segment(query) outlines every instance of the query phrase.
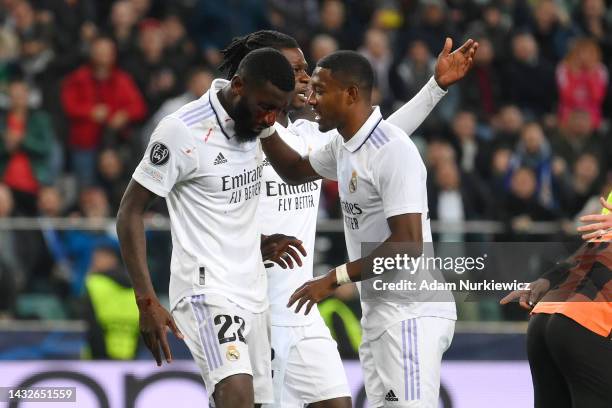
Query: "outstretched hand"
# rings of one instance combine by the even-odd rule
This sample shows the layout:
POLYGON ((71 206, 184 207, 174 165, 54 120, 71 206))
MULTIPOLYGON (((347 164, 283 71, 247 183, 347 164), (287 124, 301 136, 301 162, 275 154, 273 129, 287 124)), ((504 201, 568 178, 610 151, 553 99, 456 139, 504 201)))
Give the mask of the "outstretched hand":
POLYGON ((527 310, 531 310, 550 288, 550 282, 546 279, 541 278, 530 283, 528 289, 524 290, 516 290, 510 293, 502 299, 500 300, 500 304, 504 305, 509 303, 518 299, 520 306, 527 310))
POLYGON ((438 56, 434 76, 436 81, 441 88, 445 89, 456 82, 462 79, 467 73, 473 65, 473 59, 479 44, 472 39, 468 39, 460 48, 451 53, 453 42, 451 38, 447 37, 443 49, 438 56))
MULTIPOLYGON (((288 267, 293 269, 294 265, 294 260, 297 265, 302 266, 301 258, 297 251, 299 251, 304 258, 307 254, 302 244, 302 241, 292 236, 288 236, 281 234, 275 234, 264 237, 261 242, 261 249, 263 261, 271 261, 277 264, 284 269, 288 267)), ((266 268, 272 266, 272 264, 266 264, 266 268)))
POLYGON ((177 338, 184 339, 183 335, 178 328, 173 318, 170 314, 159 302, 156 298, 141 298, 136 300, 139 308, 139 322, 140 332, 146 346, 152 353, 156 361, 158 366, 162 366, 162 350, 168 364, 172 361, 172 356, 167 338, 167 334, 168 330, 172 331, 177 338))
POLYGON ((577 231, 583 233, 582 239, 586 241, 603 236, 612 229, 612 204, 608 203, 603 197, 600 197, 600 202, 602 206, 611 212, 607 214, 598 214, 588 215, 580 217, 580 221, 584 223, 590 223, 587 225, 581 226, 577 228, 577 231))

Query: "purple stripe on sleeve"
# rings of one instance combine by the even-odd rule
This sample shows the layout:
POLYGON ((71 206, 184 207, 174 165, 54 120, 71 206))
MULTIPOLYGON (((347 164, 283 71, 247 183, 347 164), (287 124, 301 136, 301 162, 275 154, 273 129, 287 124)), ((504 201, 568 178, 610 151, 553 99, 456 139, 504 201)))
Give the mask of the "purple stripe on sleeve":
POLYGON ((210 117, 212 117, 214 114, 211 109, 211 111, 209 111, 205 114, 195 117, 185 121, 185 123, 187 126, 191 126, 210 117))
POLYGON ((377 148, 379 148, 381 147, 381 143, 380 142, 375 136, 375 134, 373 134, 369 137, 369 141, 377 148))
POLYGON ((197 107, 180 115, 179 117, 184 120, 188 120, 191 118, 198 116, 203 113, 207 111, 211 111, 212 109, 210 104, 206 103, 205 105, 197 107))

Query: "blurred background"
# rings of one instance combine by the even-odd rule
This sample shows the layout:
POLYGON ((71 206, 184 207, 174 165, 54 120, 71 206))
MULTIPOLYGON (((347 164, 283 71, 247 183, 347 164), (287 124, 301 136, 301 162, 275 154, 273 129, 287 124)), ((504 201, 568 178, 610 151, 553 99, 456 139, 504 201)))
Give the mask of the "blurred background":
MULTIPOLYGON (((414 96, 432 75, 446 36, 453 38, 455 48, 471 37, 480 43, 472 71, 447 94, 413 136, 428 168, 429 205, 435 241, 444 242, 574 242, 577 217, 601 210, 597 198, 612 189, 612 101, 609 77, 612 61, 612 11, 609 0, 222 0, 0 0, 0 360, 0 386, 17 385, 55 366, 61 372, 98 378, 102 392, 108 392, 109 406, 134 406, 146 382, 140 376, 159 374, 138 339, 138 314, 118 249, 114 218, 124 189, 147 144, 150 133, 162 117, 207 91, 222 57, 220 52, 234 37, 262 29, 275 29, 296 37, 311 65, 335 49, 356 49, 371 61, 377 76, 375 99, 386 116, 414 96), (147 360, 110 366, 73 360, 147 360)), ((498 388, 513 395, 507 406, 529 406, 531 394, 524 346, 526 314, 513 305, 502 308, 494 299, 458 304, 460 321, 443 370, 441 407, 491 406, 474 397, 490 398, 500 407, 498 388)), ((355 405, 364 406, 360 374, 355 362, 360 337, 358 297, 353 287, 346 287, 319 306, 336 339, 353 383, 355 405)), ((316 274, 346 261, 337 184, 324 182, 315 257, 316 274)), ((149 212, 147 237, 150 269, 159 297, 167 300, 171 243, 165 203, 159 200, 149 212)), ((173 343, 186 379, 201 388, 185 347, 173 343)), ((154 386, 148 394, 155 407, 167 392, 154 386)), ((532 276, 539 276, 537 254, 510 254, 511 257, 534 257, 532 276)))

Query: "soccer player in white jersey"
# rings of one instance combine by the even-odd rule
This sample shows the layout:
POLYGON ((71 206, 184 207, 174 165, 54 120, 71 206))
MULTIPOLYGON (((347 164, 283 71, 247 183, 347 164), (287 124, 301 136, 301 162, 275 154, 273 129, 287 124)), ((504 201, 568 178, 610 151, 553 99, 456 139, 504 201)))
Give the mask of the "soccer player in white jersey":
MULTIPOLYGON (((302 157, 276 135, 261 139, 266 156, 286 182, 293 184, 312 182, 322 177, 338 180, 345 223, 345 234, 350 262, 335 269, 323 277, 306 282, 290 297, 289 306, 298 301, 297 312, 307 302, 306 313, 317 302, 330 295, 339 284, 361 280, 362 266, 366 264, 360 246, 362 242, 411 242, 419 244, 432 240, 427 216, 426 169, 415 146, 402 130, 383 119, 378 109, 371 106, 373 72, 367 60, 355 52, 339 51, 320 60, 311 80, 313 92, 309 99, 318 116, 319 130, 324 131, 339 130, 334 139, 322 149, 302 157)), ((456 315, 454 303, 416 303, 402 306, 391 303, 368 304, 362 301, 364 337, 360 352, 368 400, 372 406, 436 407, 438 402, 440 365, 442 354, 451 343, 456 315)), ((463 63, 465 71, 471 66, 472 59, 470 55, 463 63)))
MULTIPOLYGON (((313 276, 313 258, 304 259, 304 265, 288 273, 277 266, 268 269, 268 290, 271 310, 275 406, 290 407, 301 407, 305 404, 322 408, 351 407, 350 393, 336 345, 316 308, 309 314, 297 314, 286 307, 290 294, 313 276)), ((281 232, 303 238, 307 253, 313 253, 316 223, 321 186, 321 182, 317 180, 296 187, 285 183, 265 159, 262 180, 262 194, 258 210, 258 217, 263 233, 281 232)), ((461 63, 470 60, 478 45, 469 39, 458 51, 450 53, 452 42, 446 44, 436 67, 436 79, 432 78, 418 95, 392 115, 388 120, 410 134, 419 126, 446 92, 436 80, 445 88, 462 78, 470 67, 461 63)), ((294 38, 275 31, 263 30, 235 39, 224 51, 224 60, 220 68, 228 77, 232 77, 243 55, 254 49, 265 47, 273 47, 281 51, 292 65, 296 80, 296 94, 290 107, 291 111, 302 109, 306 104, 306 95, 309 79, 306 61, 294 38)), ((285 143, 301 154, 307 154, 324 146, 338 134, 335 130, 324 133, 320 132, 317 123, 300 119, 292 123, 287 112, 277 116, 276 131, 285 143)))
MULTIPOLYGON (((117 226, 123 256, 133 284, 140 313, 140 329, 146 344, 160 366, 162 359, 160 347, 168 362, 172 359, 166 336, 168 328, 185 341, 199 367, 208 391, 218 408, 244 407, 273 402, 266 275, 260 251, 260 237, 255 219, 263 169, 262 156, 257 137, 262 132, 269 132, 278 114, 291 100, 295 84, 291 66, 277 50, 266 48, 251 53, 244 58, 231 82, 220 79, 214 81, 210 90, 196 101, 187 104, 162 120, 153 133, 144 157, 137 168, 121 202, 117 226), (143 215, 149 203, 158 196, 165 197, 170 217, 173 247, 169 293, 172 316, 161 306, 153 290, 147 266, 143 215)), ((302 250, 298 240, 281 239, 273 244, 280 249, 290 243, 302 250)))

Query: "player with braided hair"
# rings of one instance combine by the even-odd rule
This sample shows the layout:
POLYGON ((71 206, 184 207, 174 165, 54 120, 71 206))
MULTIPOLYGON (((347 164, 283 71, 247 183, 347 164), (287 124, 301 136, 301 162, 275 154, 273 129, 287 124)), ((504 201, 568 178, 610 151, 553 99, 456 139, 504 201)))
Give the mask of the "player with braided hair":
MULTIPOLYGON (((273 361, 272 360, 275 407, 302 407, 306 404, 319 408, 351 408, 350 392, 337 347, 322 319, 316 307, 308 315, 295 313, 286 307, 290 295, 299 287, 313 277, 313 257, 306 257, 302 266, 297 266, 289 273, 274 265, 268 269, 268 296, 271 310, 273 361)), ((291 64, 295 75, 295 94, 288 111, 279 113, 276 118, 275 130, 284 142, 303 155, 323 147, 338 134, 335 130, 325 133, 319 132, 319 123, 302 119, 292 121, 290 116, 306 106, 309 81, 308 66, 301 49, 294 38, 280 32, 265 30, 234 39, 223 52, 224 59, 219 69, 231 80, 242 58, 251 51, 263 47, 277 48, 291 64)), ((261 196, 257 216, 262 234, 277 231, 302 238, 307 253, 312 254, 314 250, 315 233, 321 186, 320 179, 297 186, 288 185, 264 159, 261 196)), ((455 52, 450 53, 452 42, 448 39, 436 65, 436 74, 413 99, 403 106, 390 117, 389 121, 402 129, 409 135, 417 128, 446 93, 446 88, 463 77, 471 65, 471 61, 478 44, 470 40, 455 52)))

